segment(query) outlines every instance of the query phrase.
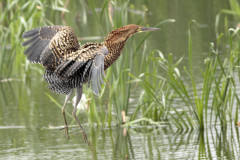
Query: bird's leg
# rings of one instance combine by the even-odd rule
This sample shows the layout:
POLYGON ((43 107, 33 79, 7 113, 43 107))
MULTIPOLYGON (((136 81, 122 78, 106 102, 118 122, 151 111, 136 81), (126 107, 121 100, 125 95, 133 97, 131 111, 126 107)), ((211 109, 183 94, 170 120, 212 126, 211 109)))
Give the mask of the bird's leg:
POLYGON ((77 106, 81 99, 82 95, 82 83, 81 86, 76 89, 76 101, 72 114, 73 116, 77 122, 80 128, 84 138, 85 142, 88 143, 87 135, 86 134, 82 126, 81 125, 81 124, 76 115, 77 107, 77 106))
POLYGON ((71 96, 73 92, 73 88, 69 93, 70 94, 66 95, 65 101, 63 106, 62 109, 63 116, 65 125, 65 127, 61 129, 65 129, 65 134, 67 138, 69 138, 68 131, 68 126, 65 113, 65 108, 67 103, 71 96))

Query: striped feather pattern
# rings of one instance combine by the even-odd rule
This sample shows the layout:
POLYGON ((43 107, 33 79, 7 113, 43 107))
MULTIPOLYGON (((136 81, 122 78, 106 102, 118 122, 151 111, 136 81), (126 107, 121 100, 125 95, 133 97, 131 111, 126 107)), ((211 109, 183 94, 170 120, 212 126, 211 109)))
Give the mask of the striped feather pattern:
POLYGON ((127 40, 130 36, 138 31, 138 25, 127 25, 110 32, 102 43, 88 43, 80 47, 76 36, 74 32, 71 27, 65 26, 48 26, 34 29, 27 32, 23 33, 23 38, 27 39, 23 44, 23 46, 28 46, 24 53, 26 54, 29 61, 32 62, 36 62, 42 64, 45 68, 44 78, 47 82, 50 89, 55 92, 62 94, 68 94, 73 89, 82 86, 82 83, 90 82, 93 92, 98 95, 101 87, 101 83, 104 83, 103 78, 105 77, 104 70, 106 69, 119 58, 120 55, 127 40))

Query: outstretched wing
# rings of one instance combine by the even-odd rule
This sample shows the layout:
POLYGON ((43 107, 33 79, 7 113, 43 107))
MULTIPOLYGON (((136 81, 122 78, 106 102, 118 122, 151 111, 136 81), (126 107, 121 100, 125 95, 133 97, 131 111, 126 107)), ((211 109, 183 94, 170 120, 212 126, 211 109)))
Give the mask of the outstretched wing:
POLYGON ((96 43, 88 43, 80 48, 78 51, 72 53, 72 57, 69 57, 56 68, 55 72, 60 78, 65 80, 66 81, 70 80, 75 78, 75 76, 81 76, 81 81, 84 82, 89 81, 90 84, 91 82, 91 87, 94 93, 94 94, 98 95, 99 94, 99 90, 101 87, 100 83, 104 83, 103 81, 103 77, 105 77, 104 70, 104 57, 108 54, 108 50, 106 46, 96 43))
POLYGON ((99 95, 99 89, 101 89, 101 83, 105 83, 104 82, 102 78, 105 78, 104 67, 104 59, 105 55, 103 54, 98 54, 94 59, 92 63, 90 74, 91 80, 91 88, 93 92, 95 95, 99 95))
POLYGON ((73 51, 76 51, 80 46, 78 42, 77 38, 74 32, 71 27, 67 26, 44 26, 46 27, 42 27, 31 30, 23 33, 22 37, 28 39, 27 41, 23 42, 23 46, 30 46, 25 50, 24 54, 26 54, 29 61, 31 62, 40 63, 48 69, 49 68, 54 69, 59 64, 62 59, 63 61, 63 57, 69 57, 73 51))
POLYGON ((104 83, 103 78, 105 78, 104 67, 104 59, 105 57, 109 52, 107 48, 107 47, 104 46, 96 55, 92 61, 92 63, 90 71, 90 78, 91 88, 93 92, 95 95, 99 95, 99 91, 101 88, 101 83, 104 83))
POLYGON ((86 74, 86 73, 90 67, 92 62, 97 55, 100 54, 108 54, 108 50, 107 49, 104 45, 97 43, 88 43, 79 48, 80 49, 75 52, 72 52, 71 56, 69 57, 64 57, 64 61, 61 62, 61 64, 59 64, 55 71, 58 75, 60 77, 67 80, 68 79, 72 77, 73 75, 78 74, 82 74, 83 80, 86 74))

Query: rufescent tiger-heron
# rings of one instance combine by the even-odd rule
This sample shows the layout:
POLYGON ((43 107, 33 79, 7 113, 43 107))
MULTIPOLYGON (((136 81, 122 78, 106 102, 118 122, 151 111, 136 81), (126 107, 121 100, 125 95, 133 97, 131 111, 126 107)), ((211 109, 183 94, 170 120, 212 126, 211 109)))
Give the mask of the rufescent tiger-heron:
POLYGON ((99 89, 101 89, 101 83, 104 83, 103 79, 105 76, 104 71, 114 63, 119 57, 128 38, 132 35, 136 33, 148 31, 156 31, 160 29, 156 28, 145 27, 133 24, 124 26, 112 31, 106 36, 104 41, 100 43, 90 43, 80 46, 76 36, 72 28, 68 26, 47 26, 34 29, 23 33, 22 37, 28 39, 21 44, 24 46, 28 46, 24 53, 29 61, 33 63, 39 63, 44 66, 45 69, 44 78, 48 84, 48 87, 54 92, 62 94, 66 94, 66 96, 62 111, 64 119, 65 127, 64 127, 66 136, 68 137, 68 126, 65 114, 65 107, 74 90, 76 90, 76 102, 72 114, 81 129, 85 142, 88 142, 87 137, 81 124, 76 115, 77 106, 81 99, 83 84, 88 82, 89 83, 94 94, 99 96, 99 89))

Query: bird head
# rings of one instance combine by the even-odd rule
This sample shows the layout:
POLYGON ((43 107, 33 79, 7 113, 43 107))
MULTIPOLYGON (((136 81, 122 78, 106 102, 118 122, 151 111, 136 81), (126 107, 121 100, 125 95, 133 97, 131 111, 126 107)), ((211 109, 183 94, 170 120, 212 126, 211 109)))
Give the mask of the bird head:
POLYGON ((145 27, 133 24, 131 24, 129 25, 123 26, 110 32, 105 38, 104 44, 107 48, 109 52, 105 59, 105 69, 109 67, 111 64, 117 60, 121 53, 128 38, 132 35, 136 33, 150 31, 156 31, 161 29, 157 28, 145 27))
POLYGON ((108 40, 109 39, 122 38, 126 39, 132 35, 136 33, 150 31, 156 31, 161 29, 158 28, 146 27, 133 24, 128 24, 130 25, 123 26, 115 30, 114 30, 108 34, 108 36, 104 39, 108 40))
POLYGON ((158 28, 146 27, 133 24, 129 24, 129 25, 124 26, 117 29, 119 32, 123 32, 131 34, 134 34, 139 32, 154 31, 161 30, 158 28))

